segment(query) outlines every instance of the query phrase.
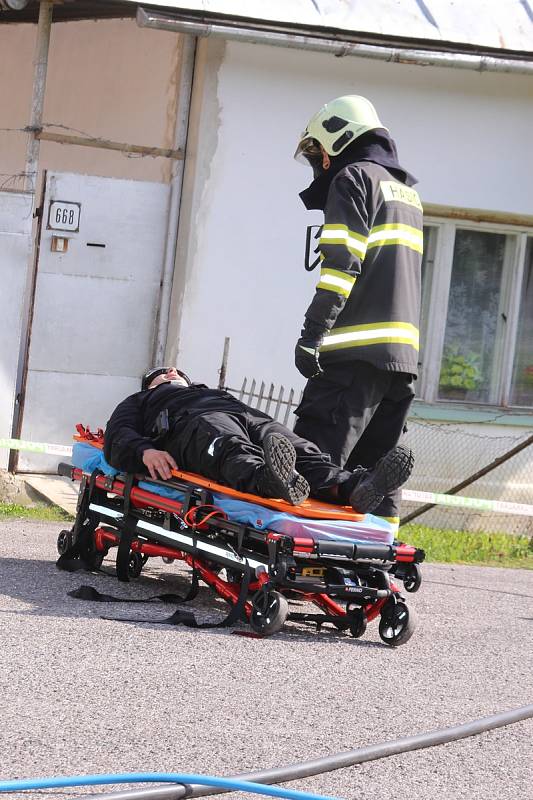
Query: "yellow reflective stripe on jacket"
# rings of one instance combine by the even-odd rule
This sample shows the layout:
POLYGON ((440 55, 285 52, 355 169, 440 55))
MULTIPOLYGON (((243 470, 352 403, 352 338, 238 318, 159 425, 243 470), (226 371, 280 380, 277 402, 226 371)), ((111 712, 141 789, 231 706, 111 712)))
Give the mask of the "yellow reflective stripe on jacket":
POLYGON ((341 245, 347 248, 349 252, 355 255, 362 260, 366 254, 367 237, 352 231, 344 224, 325 224, 322 228, 322 234, 319 241, 319 246, 328 245, 341 245))
POLYGON ((419 331, 413 324, 402 322, 379 322, 368 324, 338 328, 333 328, 324 338, 320 351, 327 351, 385 343, 394 343, 411 345, 417 352, 419 348, 419 331))
POLYGON ((368 249, 388 245, 401 245, 406 246, 420 253, 423 253, 423 232, 418 228, 400 223, 393 223, 373 227, 368 238, 368 249))
POLYGON ((321 276, 316 288, 332 291, 347 297, 349 296, 357 278, 341 271, 327 268, 321 268, 321 276))

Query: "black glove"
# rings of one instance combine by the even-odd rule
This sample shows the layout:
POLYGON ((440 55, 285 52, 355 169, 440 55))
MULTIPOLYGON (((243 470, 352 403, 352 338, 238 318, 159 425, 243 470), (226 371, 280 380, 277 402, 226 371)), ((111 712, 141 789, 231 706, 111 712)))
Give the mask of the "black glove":
POLYGON ((295 365, 299 372, 307 379, 320 375, 323 371, 320 365, 319 358, 319 349, 321 341, 307 339, 301 336, 296 345, 295 352, 295 365))

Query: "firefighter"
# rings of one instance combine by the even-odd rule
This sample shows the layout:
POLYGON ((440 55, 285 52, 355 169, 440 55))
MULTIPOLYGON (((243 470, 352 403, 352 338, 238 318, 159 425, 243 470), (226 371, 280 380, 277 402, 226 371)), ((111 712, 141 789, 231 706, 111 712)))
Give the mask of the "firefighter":
POLYGON ((229 393, 192 382, 185 374, 174 367, 154 367, 143 376, 141 390, 122 401, 114 411, 107 425, 104 437, 104 453, 107 460, 116 469, 134 473, 147 471, 152 479, 170 479, 172 469, 180 468, 198 473, 238 490, 266 497, 281 498, 294 505, 300 504, 310 494, 316 498, 339 504, 349 504, 362 513, 372 510, 391 486, 397 486, 403 475, 395 466, 398 460, 396 452, 386 455, 374 470, 358 469, 351 472, 341 469, 314 444, 299 437, 263 412, 245 405, 229 393))
MULTIPOLYGON (((306 208, 324 211, 324 222, 319 239, 320 277, 295 349, 295 366, 308 381, 296 414, 298 419, 294 429, 298 435, 312 441, 336 463, 350 470, 359 465, 370 469, 397 444, 405 427, 406 417, 414 395, 413 385, 418 366, 421 266, 423 247, 423 219, 421 202, 413 186, 417 181, 399 163, 395 144, 371 103, 364 97, 349 94, 329 102, 312 117, 298 144, 295 157, 313 168, 313 182, 300 196, 306 208)), ((398 523, 400 492, 396 491, 385 497, 374 513, 398 523)), ((406 477, 412 468, 412 456, 401 451, 406 477)))

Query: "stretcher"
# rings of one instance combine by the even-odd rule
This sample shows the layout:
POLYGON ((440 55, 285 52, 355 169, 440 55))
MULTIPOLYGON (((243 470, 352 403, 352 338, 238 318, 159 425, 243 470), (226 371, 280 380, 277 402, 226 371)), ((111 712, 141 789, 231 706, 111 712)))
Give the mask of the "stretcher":
MULTIPOLYGON (((256 636, 269 636, 281 630, 287 620, 331 625, 357 638, 363 635, 369 622, 379 619, 379 635, 385 644, 394 647, 406 642, 414 631, 414 618, 401 591, 416 592, 421 584, 420 564, 424 559, 424 551, 396 540, 394 526, 370 514, 359 515, 350 508, 322 503, 309 499, 297 508, 279 500, 241 493, 192 473, 172 471, 172 479, 164 481, 119 473, 104 460, 102 432, 93 433, 79 424, 71 464, 59 464, 58 473, 80 483, 76 517, 72 529, 62 531, 58 536, 59 567, 77 560, 79 569, 98 570, 112 548, 116 548, 116 577, 126 582, 138 577, 149 558, 159 557, 168 563, 180 559, 193 569, 193 590, 201 580, 228 603, 231 610, 223 625, 245 620, 256 636), (313 604, 320 613, 294 610, 298 602, 313 604)), ((183 601, 193 598, 195 591, 191 591, 183 601)), ((179 613, 172 621, 184 622, 179 613)))

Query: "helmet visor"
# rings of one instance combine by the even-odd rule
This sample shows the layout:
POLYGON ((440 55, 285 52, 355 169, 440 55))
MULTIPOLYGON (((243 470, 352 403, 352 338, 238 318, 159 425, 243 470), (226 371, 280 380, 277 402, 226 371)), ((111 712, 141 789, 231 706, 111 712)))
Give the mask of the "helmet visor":
POLYGON ((317 140, 312 137, 306 137, 301 140, 295 152, 294 157, 297 162, 308 165, 314 161, 322 155, 320 144, 317 140))

